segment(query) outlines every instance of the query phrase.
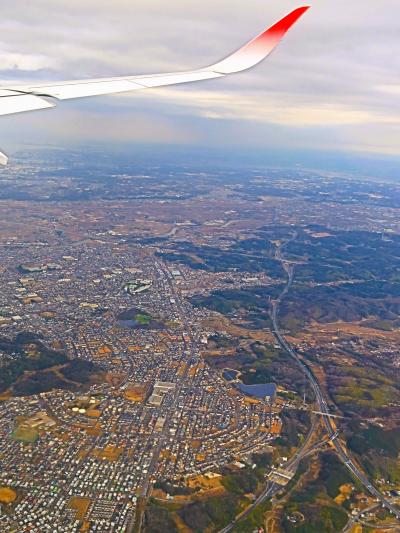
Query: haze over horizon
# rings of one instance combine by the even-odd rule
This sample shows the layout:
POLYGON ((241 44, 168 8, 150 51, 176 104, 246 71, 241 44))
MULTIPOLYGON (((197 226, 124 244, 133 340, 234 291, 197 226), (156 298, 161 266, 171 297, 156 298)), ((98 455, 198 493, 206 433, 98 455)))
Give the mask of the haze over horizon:
MULTIPOLYGON (((314 2, 312 8, 292 30, 270 58, 253 70, 224 79, 184 86, 154 89, 141 92, 62 103, 55 110, 2 118, 4 135, 0 137, 1 146, 13 145, 20 147, 34 143, 50 143, 55 146, 73 142, 136 143, 151 143, 217 147, 224 149, 252 147, 269 151, 275 150, 355 153, 400 156, 399 57, 395 54, 398 32, 399 3, 392 0, 386 0, 383 6, 371 0, 349 4, 343 0, 314 2)), ((220 1, 217 6, 209 0, 201 3, 189 0, 184 3, 173 0, 166 5, 158 0, 129 2, 118 0, 111 5, 105 2, 58 1, 56 10, 50 0, 39 0, 32 6, 18 0, 4 4, 2 12, 0 47, 2 58, 0 78, 8 82, 37 79, 67 79, 176 71, 200 67, 216 61, 237 48, 301 3, 290 0, 248 3, 220 1)))

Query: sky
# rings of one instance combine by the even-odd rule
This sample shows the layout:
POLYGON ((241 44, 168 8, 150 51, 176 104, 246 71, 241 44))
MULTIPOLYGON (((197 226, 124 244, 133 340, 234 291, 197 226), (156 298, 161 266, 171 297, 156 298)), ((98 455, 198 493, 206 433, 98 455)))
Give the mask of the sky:
MULTIPOLYGON (((72 142, 153 143, 246 149, 335 151, 371 155, 400 156, 400 0, 313 0, 311 8, 289 33, 269 58, 253 70, 222 79, 166 88, 153 89, 126 94, 60 102, 57 108, 1 118, 0 146, 5 152, 10 145, 17 147, 39 143, 57 146, 72 142)), ((0 24, 0 79, 5 81, 60 80, 167 72, 198 68, 214 63, 236 49, 294 8, 305 4, 290 0, 46 0, 3 0, 0 24)))

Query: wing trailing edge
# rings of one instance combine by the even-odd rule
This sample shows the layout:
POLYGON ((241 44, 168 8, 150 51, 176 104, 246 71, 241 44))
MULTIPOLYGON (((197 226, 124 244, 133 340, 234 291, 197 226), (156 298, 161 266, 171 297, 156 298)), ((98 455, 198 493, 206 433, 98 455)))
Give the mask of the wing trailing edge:
POLYGON ((8 91, 1 91, 0 100, 0 115, 14 114, 22 112, 55 107, 55 104, 51 103, 44 99, 34 94, 28 93, 28 94, 10 90, 8 91))
MULTIPOLYGON (((0 103, 4 92, 15 95, 19 94, 18 98, 23 98, 28 95, 32 95, 38 98, 45 97, 55 98, 59 100, 132 91, 149 88, 218 78, 252 68, 268 56, 276 47, 288 31, 309 8, 309 6, 304 6, 296 9, 235 52, 217 63, 200 69, 191 71, 151 75, 131 76, 46 83, 18 86, 0 88, 0 103)), ((26 98, 18 103, 13 99, 4 102, 0 114, 7 114, 7 103, 9 103, 10 113, 21 112, 26 104, 26 110, 39 109, 52 106, 44 100, 30 100, 26 98), (46 103, 40 105, 40 101, 46 103)))

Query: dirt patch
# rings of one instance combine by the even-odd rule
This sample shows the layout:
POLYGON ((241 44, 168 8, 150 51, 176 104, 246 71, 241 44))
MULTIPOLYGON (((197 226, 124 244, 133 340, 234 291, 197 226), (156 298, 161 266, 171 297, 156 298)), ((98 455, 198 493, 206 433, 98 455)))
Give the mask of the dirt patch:
POLYGON ((91 503, 91 502, 90 498, 78 497, 73 496, 75 497, 72 497, 68 505, 69 508, 76 511, 76 519, 79 520, 83 520, 91 503))
POLYGON ((339 487, 339 494, 335 497, 334 501, 339 505, 341 505, 349 498, 353 491, 353 488, 351 484, 345 484, 339 487))
POLYGON ((8 487, 0 487, 0 503, 7 504, 13 503, 16 499, 17 497, 17 493, 12 489, 8 487))
POLYGON ((118 459, 123 452, 123 448, 115 447, 116 446, 107 445, 105 448, 101 449, 102 448, 97 448, 93 451, 93 455, 99 459, 107 460, 111 462, 118 460, 118 459))

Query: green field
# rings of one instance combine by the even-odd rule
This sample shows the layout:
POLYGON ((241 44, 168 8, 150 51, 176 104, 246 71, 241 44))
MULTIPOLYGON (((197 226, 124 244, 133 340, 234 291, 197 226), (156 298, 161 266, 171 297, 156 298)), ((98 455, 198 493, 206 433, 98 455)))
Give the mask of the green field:
POLYGON ((321 455, 321 467, 316 479, 310 481, 293 490, 285 506, 283 519, 281 524, 285 533, 336 533, 341 530, 347 522, 347 514, 345 509, 335 503, 334 499, 339 493, 340 486, 349 483, 354 485, 354 481, 343 464, 337 458, 334 454, 328 452, 321 455), (304 518, 303 522, 292 523, 288 517, 300 513, 304 518))
POLYGON ((151 320, 151 316, 146 314, 140 313, 138 313, 135 317, 135 319, 138 323, 142 325, 146 325, 150 324, 151 320))

